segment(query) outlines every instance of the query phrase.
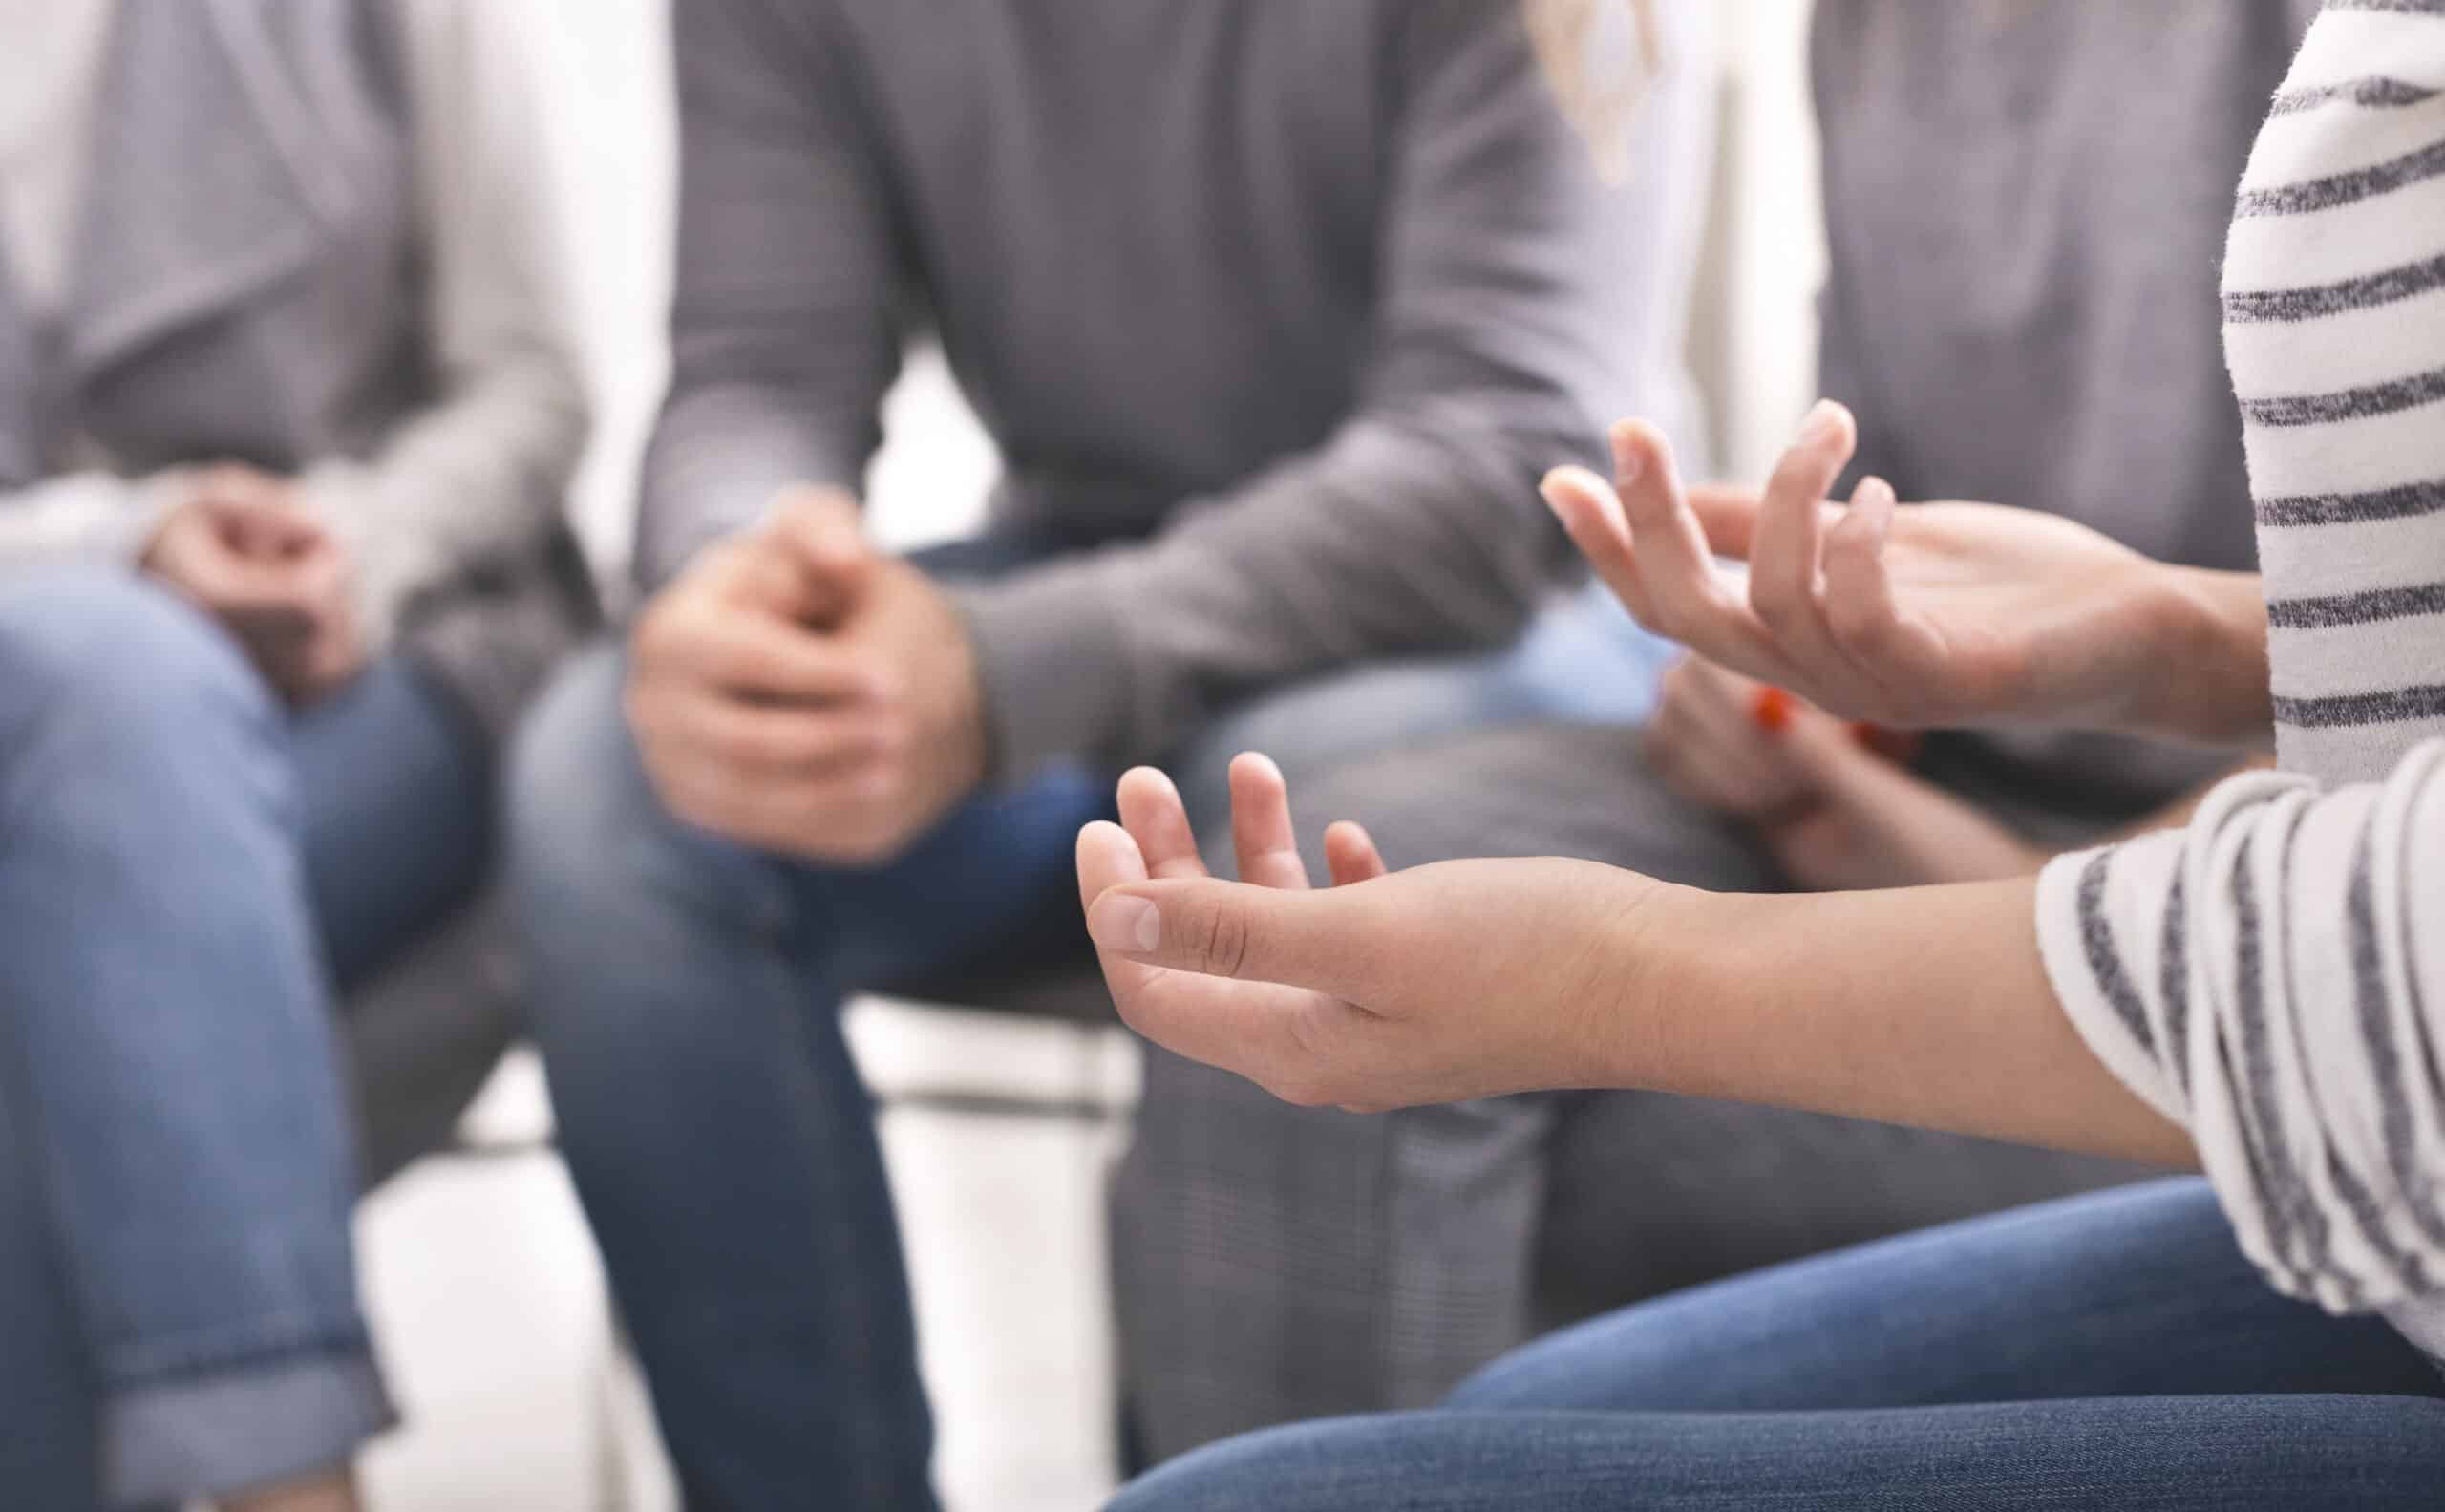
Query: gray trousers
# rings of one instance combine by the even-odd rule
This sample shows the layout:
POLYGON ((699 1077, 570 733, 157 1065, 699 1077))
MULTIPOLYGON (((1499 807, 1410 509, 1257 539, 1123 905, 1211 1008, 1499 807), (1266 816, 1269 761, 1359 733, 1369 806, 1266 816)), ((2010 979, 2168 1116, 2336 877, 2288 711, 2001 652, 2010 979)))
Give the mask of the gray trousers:
MULTIPOLYGON (((1129 1406, 1141 1448, 1152 1460, 1271 1422, 1432 1404, 1474 1368, 1550 1327, 1689 1285, 1883 1235, 2127 1179, 2138 1172, 2107 1162, 1818 1116, 1636 1093, 1525 1097, 1369 1118, 1283 1105, 1243 1080, 1150 1049, 1137 1139, 1116 1178, 1114 1256, 1129 1406)), ((1779 891, 1788 884, 1737 830, 1700 815, 1658 786, 1637 760, 1635 734, 1618 728, 1524 727, 1371 757, 1326 773, 1291 773, 1299 832, 1310 841, 1335 818, 1366 822, 1396 868, 1470 856, 1573 855, 1718 890, 1779 891)), ((1227 875, 1228 839, 1215 836, 1208 854, 1227 875)))

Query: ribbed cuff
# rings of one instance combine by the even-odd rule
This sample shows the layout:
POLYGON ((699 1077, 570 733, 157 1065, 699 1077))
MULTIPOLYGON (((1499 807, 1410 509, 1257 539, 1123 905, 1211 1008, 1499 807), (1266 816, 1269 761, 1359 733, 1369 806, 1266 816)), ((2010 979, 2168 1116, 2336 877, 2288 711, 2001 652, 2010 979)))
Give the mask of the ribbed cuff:
POLYGON ((356 1351, 205 1374, 122 1393, 106 1404, 102 1427, 102 1469, 105 1499, 111 1505, 148 1505, 226 1495, 345 1467, 365 1442, 399 1420, 370 1354, 356 1351))
POLYGON ((1091 560, 1050 566, 993 583, 951 585, 952 600, 967 622, 974 645, 988 720, 989 777, 1000 786, 1020 784, 1061 758, 1108 760, 1128 748, 1137 721, 1137 681, 1098 565, 1091 560))
MULTIPOLYGON (((2044 968, 2062 1009, 2092 1053, 2129 1091, 2167 1119, 2187 1128, 2190 1118, 2179 1092, 2159 1062, 2141 1002, 2115 939, 2099 889, 2118 852, 2106 848, 2058 857, 2042 871, 2036 896, 2036 930, 2044 968)), ((2131 841, 2125 851, 2172 842, 2178 863, 2179 835, 2131 841)))

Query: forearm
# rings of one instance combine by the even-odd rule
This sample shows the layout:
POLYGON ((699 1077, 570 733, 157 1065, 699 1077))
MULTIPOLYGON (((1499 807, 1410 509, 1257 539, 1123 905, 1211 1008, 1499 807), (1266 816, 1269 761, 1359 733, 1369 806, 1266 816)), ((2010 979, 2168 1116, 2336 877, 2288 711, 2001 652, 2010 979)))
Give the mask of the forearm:
MULTIPOLYGON (((1492 647, 1516 634, 1566 564, 1566 543, 1533 498, 1538 458, 1556 448, 1587 448, 1593 437, 1513 430, 1470 419, 1456 394, 1449 426, 1432 425, 1424 415, 1374 413, 1356 416, 1325 447, 1270 470, 1229 497, 1183 504, 1179 523, 1156 538, 958 590, 981 654, 1001 777, 1017 779, 1052 758, 1075 757, 1113 767, 1158 756, 1237 700, 1351 662, 1492 647)), ((1488 406, 1519 402, 1519 395, 1486 394, 1488 406)))
POLYGON ((710 543, 754 522, 784 486, 827 483, 856 494, 880 437, 880 402, 897 374, 902 334, 896 313, 907 282, 890 224, 884 168, 872 160, 856 81, 843 72, 841 40, 826 32, 831 7, 768 5, 759 0, 693 0, 673 10, 673 46, 680 107, 680 165, 669 393, 645 461, 636 553, 639 579, 658 588, 710 543))
POLYGON ((1944 887, 1775 898, 1711 895, 1678 890, 1643 898, 1615 934, 1613 980, 1636 985, 1617 1001, 1610 1039, 1617 1084, 1850 1116, 2183 1167, 2196 1161, 2188 1138, 2131 1093, 2088 1049, 2050 989, 2034 932, 2035 881, 2015 879, 1944 887))

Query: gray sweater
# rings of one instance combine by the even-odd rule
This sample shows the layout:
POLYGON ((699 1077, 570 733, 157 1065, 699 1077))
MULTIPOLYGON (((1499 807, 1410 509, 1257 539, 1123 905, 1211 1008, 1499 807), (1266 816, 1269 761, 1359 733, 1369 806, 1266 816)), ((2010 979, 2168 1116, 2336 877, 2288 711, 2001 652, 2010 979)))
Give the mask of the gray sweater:
MULTIPOLYGON (((2218 281, 2233 192, 2260 122, 2318 5, 2309 0, 1821 0, 1814 43, 1833 270, 1822 301, 1823 386, 1860 415, 1863 465, 1892 479, 1903 499, 1968 498, 2042 508, 2080 521, 2158 559, 2227 570, 2254 564, 2245 456, 2219 339, 2218 281)), ((2018 732, 1931 740, 1928 773, 2054 843, 2077 843, 2211 778, 2230 756, 2112 736, 2018 732)))
POLYGON ((1552 464, 1599 456, 1604 424, 1637 410, 1691 429, 1677 352, 1706 156, 1705 3, 1669 7, 1679 68, 1638 121, 1629 185, 1605 189, 1537 71, 1517 6, 1486 0, 693 0, 675 9, 684 149, 673 384, 648 462, 640 533, 640 575, 658 583, 794 480, 861 482, 912 310, 926 309, 1009 466, 993 508, 1002 524, 1049 530, 1081 548, 1049 566, 962 593, 981 656, 1000 775, 1014 778, 1062 756, 1110 763, 1155 756, 1235 699, 1353 660, 1491 644, 1513 632, 1568 561, 1533 486, 1552 464))
MULTIPOLYGON (((561 509, 588 429, 573 335, 562 306, 562 254, 547 134, 520 75, 526 39, 508 8, 478 0, 117 0, 84 81, 91 97, 55 108, 53 124, 81 123, 86 139, 39 142, 0 168, 41 162, 54 182, 0 245, 0 573, 72 560, 133 562, 177 494, 175 469, 234 458, 295 478, 301 499, 345 543, 365 629, 427 663, 497 736, 592 618, 592 593, 561 509), (32 260, 58 279, 17 275, 29 241, 53 243, 32 260)), ((92 24, 64 7, 56 25, 92 24)))

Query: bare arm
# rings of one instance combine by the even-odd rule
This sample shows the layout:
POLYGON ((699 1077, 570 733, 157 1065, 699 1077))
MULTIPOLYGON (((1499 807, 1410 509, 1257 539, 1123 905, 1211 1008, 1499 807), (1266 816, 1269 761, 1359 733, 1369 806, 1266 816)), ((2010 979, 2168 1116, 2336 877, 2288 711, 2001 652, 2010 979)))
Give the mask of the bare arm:
POLYGON ((1123 779, 1122 827, 1095 825, 1080 837, 1081 891, 1116 1000, 1131 1024, 1180 1053, 1236 1070, 1295 1101, 1380 1108, 1562 1087, 1629 1087, 1743 1099, 2202 1168, 2213 1182, 2245 1251, 2278 1288, 2340 1311, 2434 1309, 2445 1265, 2445 740, 2413 747, 2385 780, 2326 789, 2295 777, 2249 773, 2215 789, 2186 828, 2054 861, 2041 877, 1916 890, 1775 898, 1707 895, 1589 863, 1551 860, 1456 862, 1387 877, 1362 833, 1342 825, 1327 837, 1338 887, 1321 894, 1280 875, 1279 857, 1295 856, 1279 774, 1251 757, 1233 775, 1244 886, 1203 880, 1168 783, 1145 771, 1123 779))
POLYGON ((2041 960, 2034 928, 2034 878, 1926 888, 1773 898, 1671 897, 1614 943, 1618 968, 1661 955, 1670 963, 1650 995, 1651 1028, 1632 1028, 1634 1014, 1624 1012, 1606 1062, 1639 1075, 1634 1086, 1819 1111, 2184 1167, 2198 1161, 2187 1135, 2129 1091, 2089 1049, 2055 999, 2041 960), (1707 948, 1658 947, 1661 926, 1692 927, 1707 948))
MULTIPOLYGON (((1348 885, 1325 892, 1206 883, 1169 783, 1143 770, 1123 782, 1125 829, 1101 825, 1081 836, 1081 882, 1116 998, 1133 1026, 1180 1053, 1239 1071, 1294 1101, 1377 1109, 1563 1087, 1631 1087, 1778 1104, 2180 1165, 2193 1159, 2185 1136, 2118 1081, 2086 1047, 2050 990, 2033 926, 2035 881, 2025 879, 1914 890, 1778 898, 1711 894, 1585 862, 1553 860, 1461 862, 1382 877, 1379 866, 1335 864, 1348 885)), ((1269 765, 1244 759, 1233 779, 1242 858, 1291 856, 1286 800, 1269 765)))

